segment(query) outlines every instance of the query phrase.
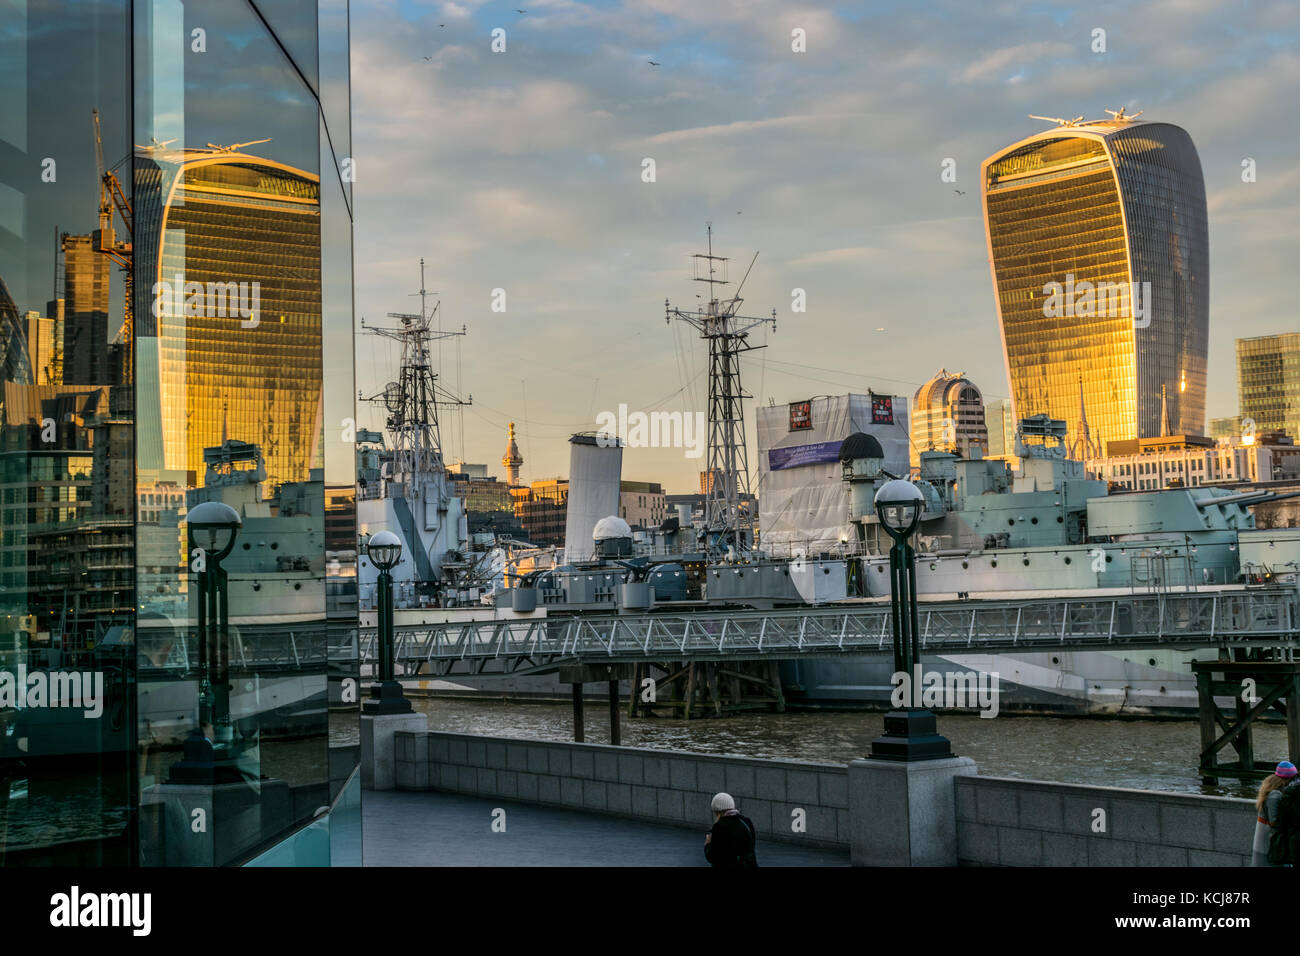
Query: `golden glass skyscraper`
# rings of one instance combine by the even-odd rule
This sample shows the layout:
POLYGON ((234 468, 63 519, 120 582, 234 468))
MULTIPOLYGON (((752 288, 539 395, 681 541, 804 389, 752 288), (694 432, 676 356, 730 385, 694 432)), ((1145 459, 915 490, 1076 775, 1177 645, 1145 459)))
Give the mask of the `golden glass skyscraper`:
POLYGON ((1017 418, 1043 413, 1068 422, 1072 443, 1080 419, 1080 384, 1092 437, 1102 443, 1161 435, 1163 394, 1167 402, 1170 433, 1202 433, 1204 428, 1208 331, 1208 248, 1205 189, 1199 159, 1188 133, 1174 125, 1126 119, 1121 109, 1115 119, 1087 122, 1068 120, 995 153, 981 164, 981 190, 985 228, 1009 382, 1017 418))
POLYGON ((147 236, 156 241, 138 250, 140 273, 150 280, 136 285, 137 358, 142 390, 158 389, 158 421, 150 424, 141 408, 141 450, 154 452, 159 470, 203 472, 203 450, 228 438, 261 445, 271 483, 306 480, 320 453, 322 365, 319 178, 315 174, 237 152, 190 150, 139 161, 136 189, 141 216, 158 224, 147 236))

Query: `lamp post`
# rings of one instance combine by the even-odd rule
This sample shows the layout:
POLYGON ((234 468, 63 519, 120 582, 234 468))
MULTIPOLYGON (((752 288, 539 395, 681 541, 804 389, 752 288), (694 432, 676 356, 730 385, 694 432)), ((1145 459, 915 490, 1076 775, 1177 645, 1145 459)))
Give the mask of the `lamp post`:
POLYGON ((391 531, 383 530, 372 536, 367 545, 367 552, 372 562, 379 571, 376 600, 377 606, 379 681, 371 685, 371 698, 363 703, 363 712, 373 715, 412 713, 411 702, 404 697, 402 685, 395 678, 395 668, 393 658, 393 593, 391 571, 401 560, 402 544, 400 538, 391 531))
POLYGON ((918 706, 921 691, 920 648, 916 606, 915 553, 908 541, 919 523, 924 504, 923 495, 915 485, 905 479, 894 479, 885 483, 875 495, 874 503, 878 519, 894 543, 890 551, 891 587, 891 613, 895 673, 904 677, 904 687, 910 687, 911 693, 901 709, 893 709, 884 717, 884 735, 872 741, 871 758, 910 761, 953 757, 949 741, 937 733, 935 716, 928 710, 918 706))
POLYGON ((198 612, 200 679, 199 708, 199 729, 210 723, 214 730, 214 746, 229 747, 233 739, 230 710, 230 694, 227 574, 220 563, 233 549, 242 521, 237 510, 223 502, 207 501, 188 511, 187 522, 191 567, 197 571, 200 598, 198 612))

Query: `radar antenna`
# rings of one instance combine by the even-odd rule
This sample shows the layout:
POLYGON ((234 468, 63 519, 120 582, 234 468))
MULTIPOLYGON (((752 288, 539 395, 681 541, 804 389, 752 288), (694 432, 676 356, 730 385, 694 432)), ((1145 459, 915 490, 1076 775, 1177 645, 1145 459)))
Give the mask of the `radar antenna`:
POLYGON ((400 328, 384 328, 361 324, 365 331, 401 343, 402 355, 398 380, 388 383, 382 391, 362 400, 382 404, 388 412, 387 427, 393 441, 393 467, 391 480, 398 483, 409 482, 413 490, 421 486, 421 478, 444 471, 437 406, 457 406, 471 404, 441 387, 432 362, 430 345, 433 341, 467 334, 464 327, 458 331, 434 330, 431 323, 441 307, 438 301, 430 311, 426 306, 425 261, 420 259, 421 287, 417 294, 422 298, 420 314, 387 313, 388 317, 400 320, 400 328))

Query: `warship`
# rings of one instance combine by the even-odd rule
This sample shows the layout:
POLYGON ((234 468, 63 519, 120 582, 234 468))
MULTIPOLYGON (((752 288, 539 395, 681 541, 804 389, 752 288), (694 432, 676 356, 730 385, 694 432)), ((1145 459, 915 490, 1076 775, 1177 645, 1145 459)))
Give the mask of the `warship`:
MULTIPOLYGON (((514 538, 468 534, 466 507, 443 463, 436 406, 460 401, 437 385, 430 343, 453 333, 436 331, 424 302, 418 315, 391 314, 402 326, 378 331, 403 343, 399 375, 377 398, 388 411, 386 432, 358 433, 358 590, 362 628, 373 627, 376 572, 364 555, 367 536, 388 529, 403 539, 403 559, 393 571, 397 626, 590 614, 869 604, 888 602, 888 545, 871 506, 875 491, 891 475, 879 440, 866 432, 851 433, 838 447, 843 481, 849 486, 847 513, 832 519, 853 530, 837 550, 777 556, 764 548, 748 495, 739 355, 748 350, 747 332, 770 319, 739 315, 740 292, 726 299, 717 291, 726 259, 714 255, 697 255, 698 280, 709 283, 709 300, 692 313, 666 307, 667 319, 685 321, 709 344, 709 474, 713 475, 702 512, 683 507, 656 528, 632 529, 617 514, 622 445, 619 436, 592 432, 573 435, 565 547, 544 549, 514 538)), ((924 451, 914 483, 926 501, 917 536, 917 588, 920 601, 1041 598, 1235 588, 1292 581, 1300 577, 1300 529, 1258 530, 1250 507, 1283 496, 1203 486, 1114 494, 1066 450, 1066 423, 1039 414, 1020 421, 1016 435, 1017 471, 1007 461, 924 451)), ((943 657, 934 667, 1000 674, 1002 711, 1071 714, 1189 715, 1197 704, 1189 661, 1216 653, 1176 651, 1090 651, 943 657)), ((791 707, 862 707, 888 703, 891 665, 887 658, 846 656, 781 662, 785 699, 791 707)), ((481 676, 448 682, 423 679, 411 677, 430 690, 560 696, 555 676, 481 676)), ((518 463, 513 440, 502 463, 518 463)))

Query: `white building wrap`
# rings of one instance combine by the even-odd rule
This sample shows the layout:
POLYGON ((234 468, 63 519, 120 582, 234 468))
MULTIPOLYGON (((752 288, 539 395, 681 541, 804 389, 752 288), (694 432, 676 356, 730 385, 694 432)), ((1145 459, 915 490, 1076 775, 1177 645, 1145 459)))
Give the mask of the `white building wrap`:
POLYGON ((885 469, 897 476, 909 474, 909 433, 908 400, 901 396, 851 394, 758 408, 757 426, 759 478, 758 487, 761 548, 773 554, 838 552, 842 535, 852 540, 849 518, 849 488, 841 479, 838 447, 851 433, 862 432, 876 437, 885 453, 885 469))

